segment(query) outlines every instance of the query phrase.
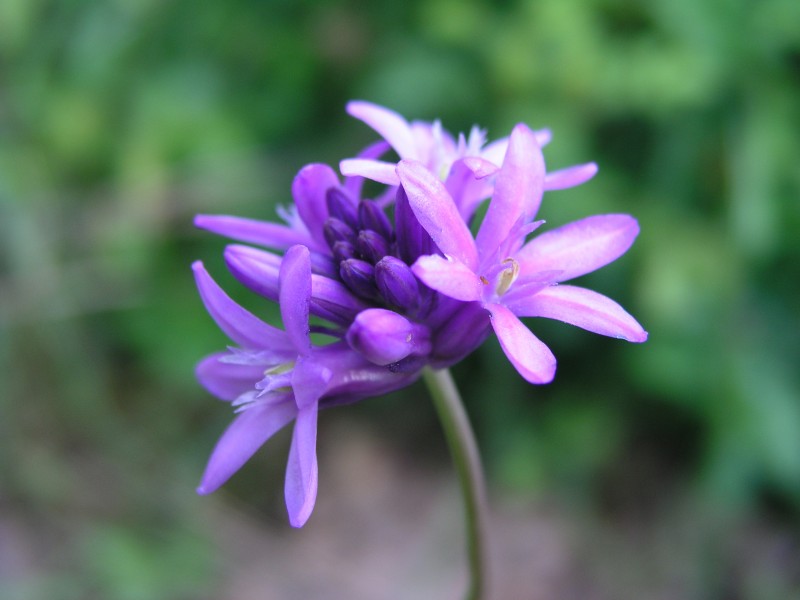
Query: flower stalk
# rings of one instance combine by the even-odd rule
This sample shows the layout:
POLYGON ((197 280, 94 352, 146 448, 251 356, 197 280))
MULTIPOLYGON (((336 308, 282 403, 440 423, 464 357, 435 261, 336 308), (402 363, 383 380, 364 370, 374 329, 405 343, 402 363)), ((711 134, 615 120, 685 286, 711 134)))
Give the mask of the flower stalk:
POLYGON ((423 377, 431 395, 441 423, 457 473, 464 501, 466 528, 466 541, 470 575, 470 585, 466 600, 485 600, 489 599, 490 573, 488 538, 488 506, 481 460, 475 437, 458 391, 448 369, 435 370, 426 367, 423 371, 423 377))

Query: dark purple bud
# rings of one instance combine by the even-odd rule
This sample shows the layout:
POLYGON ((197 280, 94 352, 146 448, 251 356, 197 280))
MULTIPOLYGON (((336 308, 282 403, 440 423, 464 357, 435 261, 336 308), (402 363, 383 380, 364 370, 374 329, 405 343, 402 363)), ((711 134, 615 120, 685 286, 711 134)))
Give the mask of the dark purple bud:
POLYGON ((356 236, 355 231, 344 222, 334 217, 326 219, 324 226, 324 236, 330 247, 332 248, 337 241, 346 241, 354 245, 356 236))
POLYGON ((340 267, 340 275, 343 281, 350 289, 354 293, 360 297, 370 299, 378 299, 379 295, 375 284, 374 267, 370 264, 362 260, 356 259, 349 259, 341 262, 340 267))
POLYGON ((393 236, 393 229, 389 220, 379 205, 372 201, 367 200, 363 200, 359 203, 358 210, 358 215, 360 223, 360 229, 366 229, 376 231, 390 242, 393 236))
POLYGON ((436 330, 434 338, 435 349, 432 358, 432 365, 436 368, 446 367, 456 363, 472 352, 484 341, 491 331, 491 324, 489 313, 477 302, 462 303, 461 308, 453 312, 451 318, 442 326, 436 330))
POLYGON ((375 278, 377 287, 388 304, 403 310, 411 312, 417 309, 419 300, 419 285, 416 277, 408 266, 403 261, 391 256, 386 256, 375 265, 375 278))
POLYGON ((345 336, 348 344, 372 363, 380 365, 389 365, 402 360, 411 355, 425 356, 431 351, 430 332, 426 326, 412 322, 393 311, 382 309, 368 309, 358 314, 345 336))
POLYGON ((365 260, 373 264, 379 261, 388 254, 389 245, 386 239, 380 234, 372 230, 363 230, 359 232, 355 247, 365 260))
POLYGON ((398 252, 401 259, 408 264, 413 264, 419 256, 432 254, 436 253, 438 249, 430 236, 420 224, 413 212, 404 189, 400 186, 397 191, 395 209, 396 235, 398 252))
POLYGON ((359 228, 359 224, 356 204, 343 188, 335 187, 327 189, 326 199, 329 215, 342 221, 355 230, 359 228))
POLYGON ((350 242, 344 241, 338 241, 333 244, 332 249, 335 261, 339 262, 356 257, 356 249, 350 242))

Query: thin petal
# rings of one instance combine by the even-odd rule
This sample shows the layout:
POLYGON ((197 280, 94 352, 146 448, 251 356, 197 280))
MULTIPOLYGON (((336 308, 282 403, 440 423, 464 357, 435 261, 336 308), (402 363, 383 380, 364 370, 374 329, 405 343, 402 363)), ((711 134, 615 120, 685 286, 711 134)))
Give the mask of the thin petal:
POLYGON ((395 164, 382 161, 363 159, 345 159, 340 162, 340 172, 345 176, 359 176, 384 184, 394 186, 399 185, 400 181, 395 169, 395 164))
POLYGON ((405 160, 398 164, 397 171, 413 211, 420 223, 443 252, 459 260, 471 268, 476 268, 478 260, 475 242, 470 231, 442 182, 420 163, 405 160))
POLYGON ((199 228, 239 241, 282 250, 296 244, 307 244, 310 240, 309 233, 304 229, 294 229, 285 225, 231 216, 219 215, 197 215, 194 220, 195 226, 199 228))
POLYGON ((319 248, 327 248, 323 234, 323 227, 328 214, 326 193, 332 187, 339 186, 339 180, 332 168, 324 164, 310 164, 301 169, 296 176, 292 185, 292 194, 299 214, 309 231, 311 236, 319 248))
POLYGON ((297 413, 296 405, 287 394, 287 400, 279 403, 257 404, 240 413, 229 426, 217 443, 207 465, 197 492, 202 495, 212 493, 228 480, 271 436, 294 418, 297 413))
POLYGON ((556 367, 556 359, 547 346, 542 342, 507 308, 498 304, 486 304, 486 309, 490 312, 492 326, 506 355, 520 374, 528 381, 535 384, 545 384, 551 382, 554 376, 556 367))
POLYGON ((522 248, 515 257, 524 273, 533 273, 537 271, 561 271, 557 281, 565 281, 593 271, 617 259, 629 249, 639 232, 639 227, 635 218, 622 214, 592 216, 566 225, 537 236, 522 248))
MULTIPOLYGON (((390 145, 382 139, 366 147, 358 154, 357 159, 363 159, 376 160, 384 154, 390 149, 390 145)), ((360 198, 364 179, 358 176, 345 177, 344 186, 353 198, 360 198)))
POLYGON ((309 321, 311 290, 311 274, 309 250, 304 246, 294 246, 289 249, 284 257, 280 267, 280 280, 279 301, 284 327, 298 353, 305 356, 311 353, 311 347, 309 321))
POLYGON ((294 429, 286 472, 285 491, 285 497, 290 523, 294 527, 302 527, 310 516, 316 500, 318 480, 318 471, 316 449, 318 406, 314 403, 298 413, 294 429))
POLYGON ((417 158, 415 140, 408 122, 396 112, 369 102, 361 101, 352 101, 347 104, 346 109, 349 114, 367 124, 388 142, 401 158, 417 158))
POLYGON ((413 273, 429 287, 450 297, 463 301, 475 301, 481 298, 483 285, 479 276, 466 266, 458 261, 436 255, 421 256, 412 267, 413 273))
POLYGON ((297 361, 291 377, 291 383, 298 408, 302 410, 318 400, 324 394, 333 375, 332 370, 313 357, 300 357, 297 361))
POLYGON ((551 172, 546 175, 544 183, 544 189, 548 191, 566 189, 580 185, 591 179, 597 173, 598 169, 597 164, 592 162, 571 167, 551 172))
POLYGON ((542 199, 545 168, 543 156, 531 130, 523 124, 519 124, 514 129, 509 139, 509 144, 502 167, 497 177, 494 194, 476 239, 476 243, 483 257, 491 256, 502 242, 507 239, 512 228, 516 223, 529 221, 537 212, 542 199))
POLYGON ((223 352, 211 355, 200 361, 196 367, 195 372, 199 381, 208 391, 222 400, 233 401, 246 391, 253 389, 256 383, 261 380, 263 376, 264 366, 255 364, 240 364, 228 362, 224 360, 231 353, 223 352))
POLYGON ((455 202, 464 221, 468 222, 480 202, 491 196, 493 185, 488 176, 495 174, 498 170, 497 166, 486 160, 474 157, 468 157, 454 162, 445 181, 445 186, 448 192, 455 202))
POLYGON ((636 320, 617 303, 605 296, 584 288, 568 285, 550 286, 527 298, 518 300, 508 306, 514 313, 521 316, 544 317, 559 320, 582 328, 592 332, 633 342, 644 342, 647 338, 647 333, 636 320))
POLYGON ((200 261, 196 261, 192 266, 200 296, 209 313, 221 329, 232 340, 245 348, 254 349, 274 348, 281 349, 286 348, 289 340, 284 332, 265 323, 237 304, 218 286, 205 269, 200 261))

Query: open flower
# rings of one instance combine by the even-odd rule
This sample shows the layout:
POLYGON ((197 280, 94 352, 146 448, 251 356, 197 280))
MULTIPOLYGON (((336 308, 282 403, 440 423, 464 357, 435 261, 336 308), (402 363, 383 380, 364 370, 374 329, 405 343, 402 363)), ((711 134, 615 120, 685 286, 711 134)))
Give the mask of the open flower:
POLYGON ((268 325, 234 302, 213 280, 199 261, 193 265, 197 285, 206 308, 220 327, 239 347, 207 357, 197 367, 198 378, 209 391, 236 407, 237 416, 218 442, 210 458, 198 490, 202 495, 213 492, 241 467, 274 433, 294 419, 295 424, 286 472, 285 497, 291 525, 301 527, 310 516, 317 495, 317 467, 316 450, 317 416, 318 408, 356 401, 365 397, 379 395, 406 385, 413 379, 375 366, 353 351, 343 342, 322 346, 313 346, 310 337, 309 315, 311 292, 311 271, 309 250, 302 246, 292 246, 281 262, 279 277, 279 301, 285 331, 268 325))
POLYGON ((645 341, 647 335, 640 325, 619 305, 605 296, 584 288, 557 284, 600 268, 622 255, 632 244, 639 231, 637 221, 628 215, 605 215, 590 217, 548 232, 525 243, 526 236, 542 223, 533 221, 542 199, 545 176, 544 160, 534 133, 521 123, 513 131, 488 211, 474 239, 444 184, 420 162, 406 160, 399 162, 397 173, 412 210, 444 255, 432 254, 418 258, 411 269, 428 287, 457 300, 478 303, 491 315, 491 323, 505 353, 520 374, 531 383, 548 383, 554 378, 556 361, 551 351, 517 318, 537 316, 558 319, 594 332, 637 342, 645 341))

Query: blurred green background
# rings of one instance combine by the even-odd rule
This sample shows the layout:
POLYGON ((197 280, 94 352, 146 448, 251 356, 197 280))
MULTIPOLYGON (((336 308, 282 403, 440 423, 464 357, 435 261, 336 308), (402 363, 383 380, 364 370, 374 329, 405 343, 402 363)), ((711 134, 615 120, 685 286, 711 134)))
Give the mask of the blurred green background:
MULTIPOLYGON (((194 382, 193 363, 228 342, 204 312, 190 276, 190 261, 201 258, 220 281, 254 310, 274 315, 226 276, 221 256, 225 241, 191 228, 194 213, 226 213, 273 220, 276 205, 289 203, 292 175, 307 162, 337 162, 376 138, 368 128, 343 113, 347 99, 369 99, 417 119, 439 119, 454 133, 479 123, 496 139, 520 121, 554 130, 546 155, 550 169, 595 160, 601 173, 585 187, 547 194, 542 212, 551 227, 595 213, 626 212, 639 218, 643 233, 625 258, 582 281, 626 305, 651 334, 646 345, 629 345, 551 322, 529 323, 560 359, 555 384, 528 387, 505 360, 494 340, 454 370, 478 433, 497 510, 549 525, 562 546, 533 534, 534 549, 512 563, 518 577, 545 561, 561 578, 512 598, 800 599, 800 111, 800 3, 795 0, 416 0, 405 2, 250 0, 3 0, 0 4, 0 597, 9 599, 448 598, 392 587, 398 571, 353 560, 326 587, 292 588, 291 579, 325 581, 338 545, 329 523, 343 514, 322 505, 304 531, 289 531, 282 506, 282 480, 288 437, 282 433, 218 495, 200 499, 193 492, 210 450, 232 415, 194 382), (254 560, 265 580, 248 592, 238 557, 266 544, 285 561, 254 560), (229 541, 247 529, 264 533, 244 549, 229 541), (382 593, 366 590, 369 569, 386 577, 382 593), (264 590, 279 574, 287 576, 286 592, 264 590), (322 560, 310 561, 308 547, 335 549, 322 560)), ((400 521, 413 495, 355 503, 365 478, 392 471, 404 486, 447 496, 436 514, 453 520, 426 543, 448 543, 459 578, 459 504, 438 425, 422 387, 322 415, 320 501, 359 505, 347 529, 364 553, 393 559, 398 551, 368 523, 400 521)), ((409 578, 433 583, 446 576, 411 566, 409 578)))

